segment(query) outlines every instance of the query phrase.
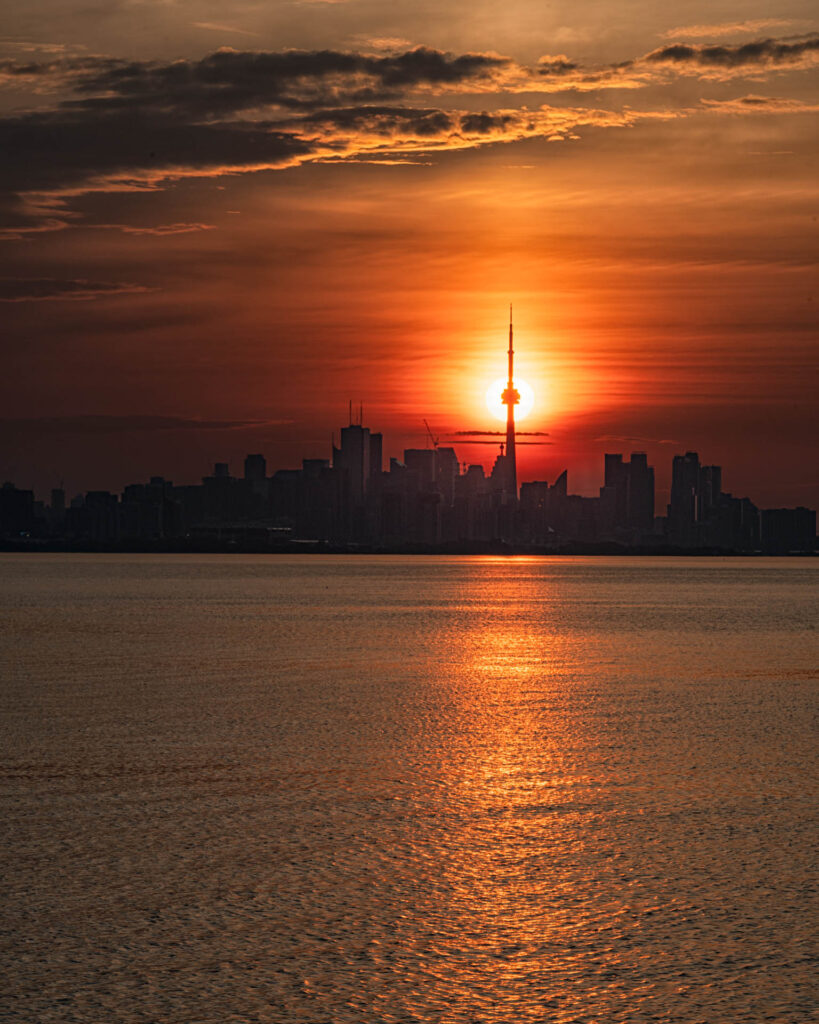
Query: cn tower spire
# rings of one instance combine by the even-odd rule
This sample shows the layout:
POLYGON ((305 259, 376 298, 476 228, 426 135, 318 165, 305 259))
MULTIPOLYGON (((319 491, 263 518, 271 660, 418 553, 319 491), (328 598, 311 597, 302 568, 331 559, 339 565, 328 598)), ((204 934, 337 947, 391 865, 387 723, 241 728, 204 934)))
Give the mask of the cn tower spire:
POLYGON ((508 363, 508 386, 512 387, 513 379, 513 318, 512 314, 513 310, 512 304, 510 303, 509 336, 508 363))
POLYGON ((513 360, 514 356, 513 343, 513 332, 512 305, 510 305, 508 364, 508 377, 507 386, 502 396, 502 401, 507 407, 506 454, 506 492, 513 500, 517 501, 517 484, 516 461, 514 407, 520 400, 519 392, 514 388, 513 371, 513 360))

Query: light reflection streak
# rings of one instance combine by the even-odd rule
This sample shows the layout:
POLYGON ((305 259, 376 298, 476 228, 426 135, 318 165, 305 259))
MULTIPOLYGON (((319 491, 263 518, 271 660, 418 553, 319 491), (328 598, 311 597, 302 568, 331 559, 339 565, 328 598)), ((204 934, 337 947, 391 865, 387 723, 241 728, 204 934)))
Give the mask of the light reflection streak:
POLYGON ((498 1012, 504 993, 517 993, 515 1008, 519 1014, 521 986, 535 985, 539 994, 525 1019, 540 1019, 543 1012, 556 1012, 566 993, 551 990, 550 976, 558 971, 566 949, 573 947, 579 924, 570 911, 571 892, 562 893, 561 861, 582 843, 577 812, 573 810, 574 786, 567 786, 562 750, 579 740, 568 735, 563 689, 573 641, 555 627, 555 602, 561 599, 555 584, 525 561, 478 559, 459 599, 472 610, 461 629, 458 657, 449 664, 448 685, 457 709, 445 765, 449 810, 458 827, 442 841, 437 895, 446 894, 446 902, 424 910, 460 936, 463 983, 455 992, 460 1011, 498 1012))

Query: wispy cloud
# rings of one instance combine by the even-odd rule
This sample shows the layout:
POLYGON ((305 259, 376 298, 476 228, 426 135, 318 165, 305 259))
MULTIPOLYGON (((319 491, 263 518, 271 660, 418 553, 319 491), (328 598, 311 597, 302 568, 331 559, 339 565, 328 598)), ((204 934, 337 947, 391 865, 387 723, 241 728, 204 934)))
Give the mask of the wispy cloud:
POLYGON ((359 34, 351 37, 350 41, 352 45, 365 51, 370 50, 396 52, 405 51, 413 49, 412 41, 401 37, 381 36, 376 36, 364 34, 359 34))
MULTIPOLYGON (((450 443, 464 445, 487 445, 496 446, 501 442, 500 438, 506 434, 498 432, 498 440, 471 439, 459 436, 447 439, 450 443)), ((541 446, 551 446, 555 442, 547 441, 520 441, 516 439, 516 445, 541 446)))
POLYGON ((709 38, 743 34, 758 33, 787 27, 793 23, 789 20, 776 18, 759 19, 711 24, 696 24, 675 28, 662 33, 662 37, 671 39, 704 38, 709 38))
POLYGON ((221 23, 205 22, 192 22, 193 26, 200 29, 208 31, 214 31, 219 33, 240 34, 245 36, 258 37, 260 33, 221 23))
POLYGON ((124 282, 103 282, 80 279, 66 280, 46 278, 25 279, 19 278, 0 279, 0 302, 11 303, 64 300, 75 301, 86 301, 106 297, 147 292, 154 290, 142 285, 124 282))
POLYGON ((814 113, 819 112, 819 104, 805 102, 794 98, 774 97, 769 97, 750 94, 745 96, 726 100, 715 100, 704 98, 701 102, 710 112, 730 114, 783 114, 814 113))
POLYGON ((673 43, 614 65, 585 66, 563 54, 546 54, 531 68, 498 53, 451 54, 422 46, 400 52, 378 53, 330 51, 241 51, 223 47, 199 60, 179 60, 168 63, 131 61, 92 56, 55 56, 45 60, 0 59, 0 83, 47 90, 70 89, 76 96, 58 105, 63 111, 94 112, 99 115, 127 112, 144 116, 172 115, 203 119, 223 118, 257 111, 302 111, 335 105, 389 102, 419 95, 581 92, 603 89, 640 89, 658 80, 658 76, 696 75, 705 79, 741 77, 807 68, 819 64, 819 34, 815 33, 796 39, 760 39, 740 45, 673 43))
POLYGON ((650 437, 627 435, 613 435, 609 434, 599 436, 592 439, 596 442, 626 444, 644 444, 674 446, 680 445, 679 441, 672 439, 654 438, 650 437))
POLYGON ((154 431, 230 431, 278 425, 287 425, 294 421, 286 419, 268 420, 214 420, 187 418, 175 416, 135 415, 101 415, 87 414, 83 415, 0 419, 0 430, 16 429, 44 433, 69 433, 92 434, 154 431))
POLYGON ((215 225, 203 223, 175 223, 149 227, 135 226, 124 224, 103 224, 93 225, 97 229, 103 229, 118 230, 130 235, 167 236, 207 231, 215 229, 215 225))
POLYGON ((747 77, 773 71, 794 70, 803 70, 819 64, 819 35, 813 35, 794 41, 775 39, 763 39, 739 45, 712 45, 672 44, 653 51, 643 57, 639 63, 647 67, 660 67, 678 74, 691 75, 710 80, 726 80, 738 77, 747 77))

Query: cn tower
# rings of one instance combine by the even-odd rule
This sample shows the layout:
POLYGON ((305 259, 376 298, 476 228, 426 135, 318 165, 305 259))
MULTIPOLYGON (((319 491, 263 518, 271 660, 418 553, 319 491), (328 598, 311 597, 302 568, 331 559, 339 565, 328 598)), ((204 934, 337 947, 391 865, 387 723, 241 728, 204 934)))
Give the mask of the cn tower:
POLYGON ((513 359, 514 355, 513 344, 512 304, 510 305, 508 364, 508 379, 506 388, 502 395, 502 401, 507 407, 506 452, 506 491, 513 499, 517 501, 517 483, 516 460, 514 406, 520 402, 520 393, 514 388, 513 377, 513 359))

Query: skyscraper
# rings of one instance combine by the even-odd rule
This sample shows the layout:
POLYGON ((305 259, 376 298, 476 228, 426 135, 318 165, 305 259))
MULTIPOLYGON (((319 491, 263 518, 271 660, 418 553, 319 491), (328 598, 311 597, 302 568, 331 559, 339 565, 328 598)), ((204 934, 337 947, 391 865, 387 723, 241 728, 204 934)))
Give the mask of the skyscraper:
POLYGON ((250 454, 245 458, 244 465, 244 480, 251 482, 256 482, 263 481, 266 476, 266 461, 263 455, 259 454, 250 454))
POLYGON ((668 523, 669 537, 673 543, 683 546, 695 545, 697 539, 698 499, 700 476, 700 464, 697 452, 688 452, 684 455, 677 455, 673 457, 670 502, 668 506, 668 523))

